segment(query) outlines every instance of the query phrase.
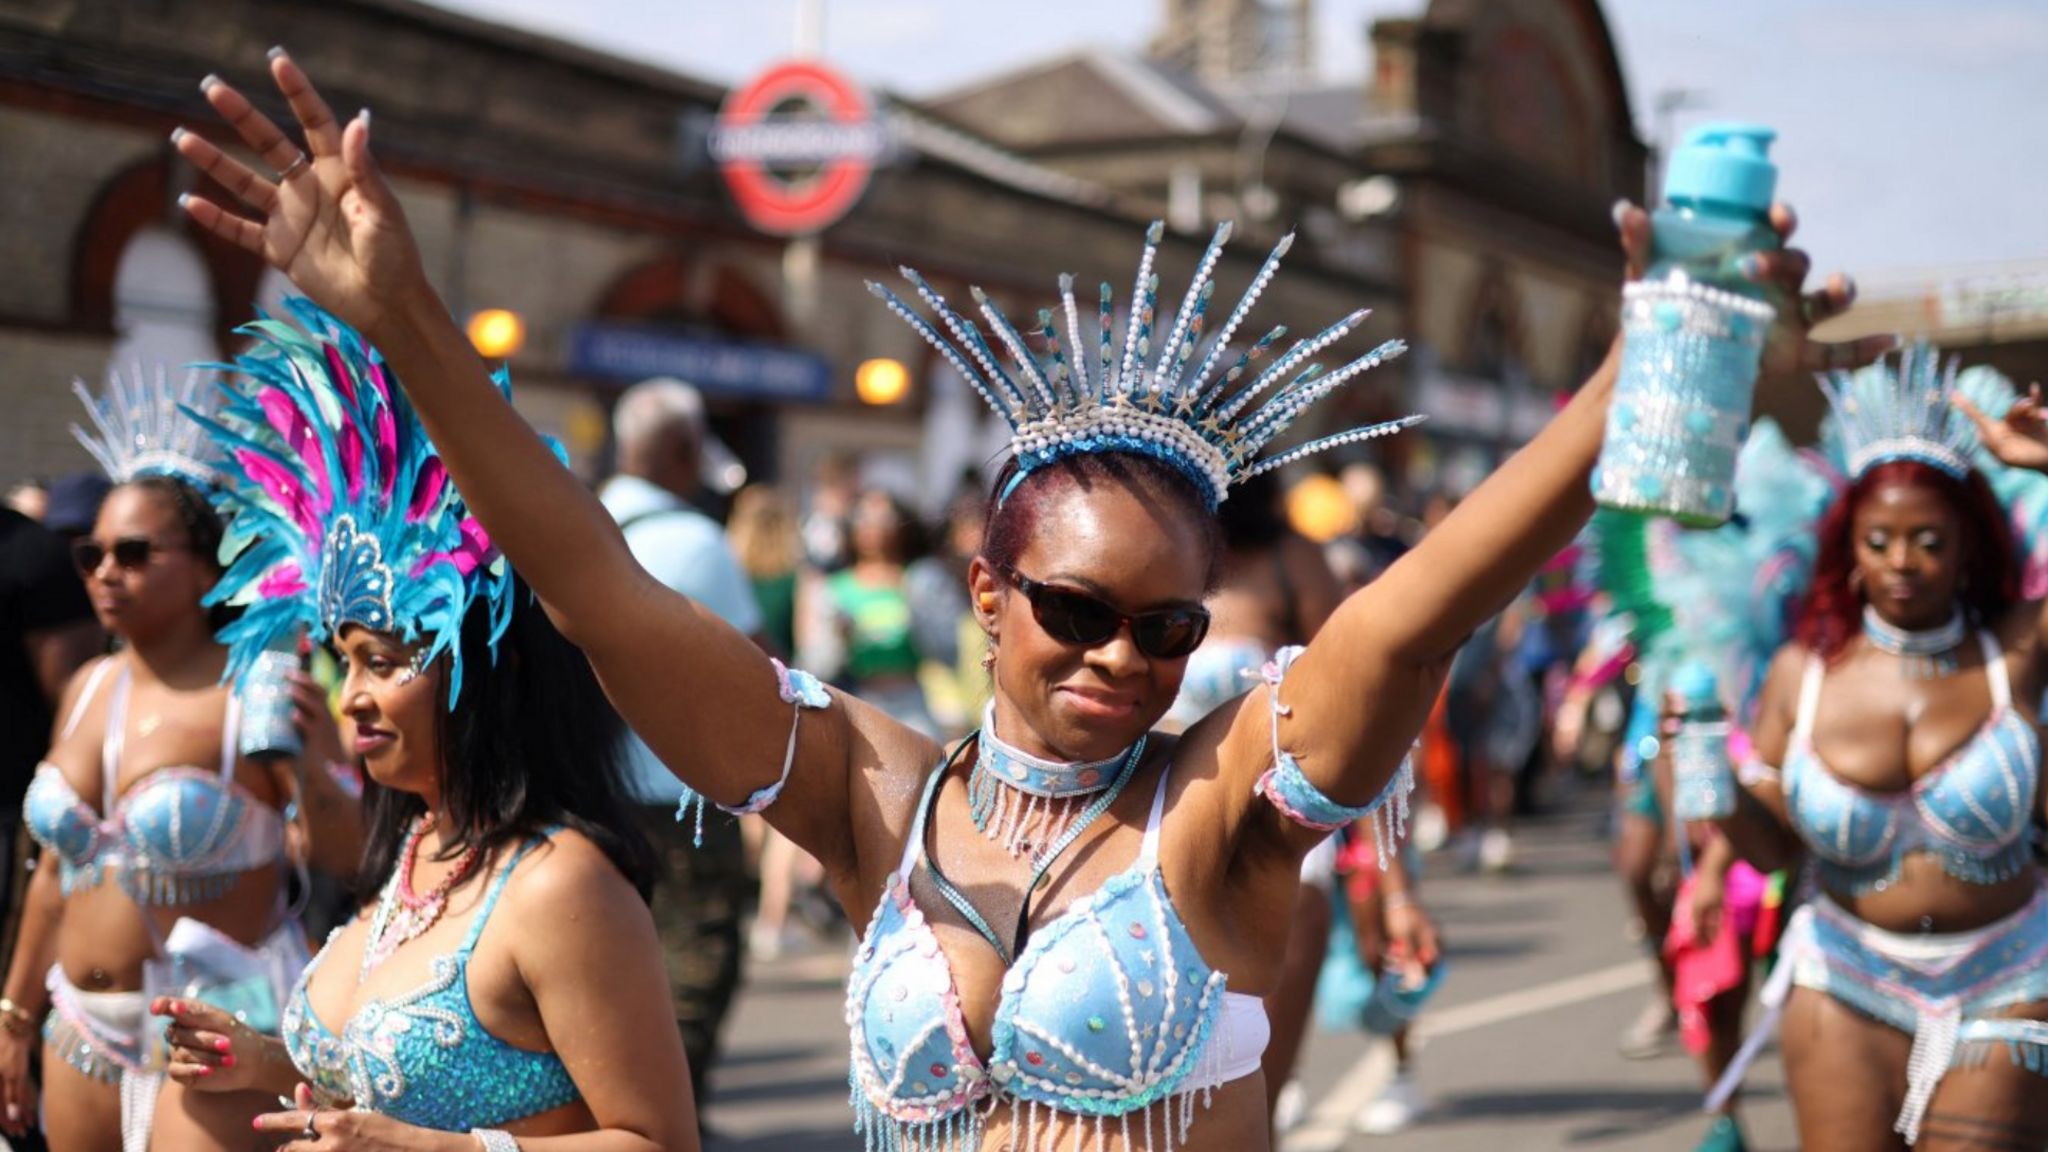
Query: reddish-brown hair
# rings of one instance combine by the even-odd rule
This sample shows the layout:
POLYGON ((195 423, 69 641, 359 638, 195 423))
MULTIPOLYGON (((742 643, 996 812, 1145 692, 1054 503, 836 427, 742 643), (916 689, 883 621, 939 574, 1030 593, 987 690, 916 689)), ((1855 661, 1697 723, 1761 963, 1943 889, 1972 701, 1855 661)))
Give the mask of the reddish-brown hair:
POLYGON ((993 565, 1013 568, 1031 538, 1046 503, 1052 495, 1069 487, 1088 488, 1107 484, 1136 489, 1159 498, 1183 519, 1201 527, 1205 553, 1201 558, 1205 589, 1213 590, 1220 568, 1221 536, 1218 518, 1189 478, 1168 463, 1137 453, 1106 452, 1071 455, 1029 472, 1011 489, 1018 467, 1014 458, 1006 462, 992 484, 981 555, 993 565))
POLYGON ((1864 596, 1850 581, 1857 568, 1853 528, 1856 511, 1881 487, 1909 485, 1932 491, 1949 505, 1962 525, 1957 562, 1963 577, 1957 594, 1967 616, 1976 624, 1995 626, 2018 599, 2018 567, 2011 525, 1986 480, 1973 469, 1962 481, 1921 462, 1895 459, 1875 466, 1854 482, 1828 509, 1818 526, 1819 546, 1813 583, 1800 615, 1795 634, 1800 643, 1829 662, 1838 657, 1860 630, 1864 596))

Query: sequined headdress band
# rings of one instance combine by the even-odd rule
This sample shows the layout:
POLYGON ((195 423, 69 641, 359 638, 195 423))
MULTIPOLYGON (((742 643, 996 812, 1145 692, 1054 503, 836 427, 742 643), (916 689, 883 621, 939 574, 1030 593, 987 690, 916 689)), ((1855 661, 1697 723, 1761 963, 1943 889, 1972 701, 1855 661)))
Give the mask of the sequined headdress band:
POLYGON ((1099 288, 1095 340, 1086 342, 1071 275, 1060 276, 1060 311, 1042 310, 1028 338, 979 287, 972 291, 975 303, 1014 370, 1007 369, 979 326, 959 314, 913 269, 900 270, 940 325, 935 326, 895 292, 870 281, 869 288, 932 345, 1010 427, 1018 479, 1061 458, 1088 453, 1138 453, 1165 461, 1189 476, 1213 508, 1225 499, 1231 485, 1327 449, 1396 432, 1422 420, 1416 416, 1341 432, 1262 459, 1261 454, 1310 405, 1406 349, 1400 340, 1390 340, 1331 372, 1314 359, 1361 324, 1368 312, 1356 311, 1311 338, 1297 341, 1256 376, 1250 373, 1286 333, 1277 327, 1246 348, 1226 371, 1216 372, 1254 304, 1270 283, 1293 235, 1279 241, 1217 333, 1205 339, 1216 266, 1232 228, 1228 222, 1218 226, 1152 363, 1159 279, 1153 269, 1164 229, 1155 221, 1148 233, 1119 350, 1110 285, 1099 288))

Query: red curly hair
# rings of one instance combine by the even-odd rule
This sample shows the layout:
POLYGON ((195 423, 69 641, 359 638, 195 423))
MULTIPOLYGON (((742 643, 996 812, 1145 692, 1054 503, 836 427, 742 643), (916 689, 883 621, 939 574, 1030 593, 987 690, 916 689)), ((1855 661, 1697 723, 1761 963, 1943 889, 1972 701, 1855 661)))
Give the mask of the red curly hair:
POLYGON ((1926 464, 1909 460, 1893 460, 1876 465, 1853 483, 1826 511, 1818 528, 1819 548, 1812 585, 1801 611, 1795 632, 1796 640, 1828 662, 1838 658, 1860 630, 1864 596, 1850 581, 1857 568, 1853 530, 1855 513, 1872 494, 1887 486, 1908 485, 1932 491, 1947 503, 1962 524, 1958 565, 1966 577, 1957 593, 1967 617, 1979 625, 1996 625, 2019 598, 2019 567, 2010 521, 1983 476, 1972 469, 1961 481, 1926 464))

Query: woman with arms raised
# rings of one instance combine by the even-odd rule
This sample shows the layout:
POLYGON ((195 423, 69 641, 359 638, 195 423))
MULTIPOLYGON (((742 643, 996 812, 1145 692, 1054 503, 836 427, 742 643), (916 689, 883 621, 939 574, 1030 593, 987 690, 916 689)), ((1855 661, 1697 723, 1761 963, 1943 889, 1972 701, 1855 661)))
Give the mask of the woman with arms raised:
MULTIPOLYGON (((1203 356, 1194 356, 1213 248, 1154 369, 1139 364, 1154 336, 1150 246, 1120 352, 1108 319, 1085 353, 1069 302, 1063 356, 1041 364, 990 307, 997 337, 1024 361, 1006 375, 980 336, 919 286, 961 348, 916 322, 1019 431, 970 580, 970 603, 994 643, 994 705, 981 731, 948 752, 854 699, 827 695, 637 569, 608 518, 509 407, 427 283, 399 205, 370 158, 368 116, 340 125, 299 69, 280 52, 271 68, 307 135, 308 157, 232 88, 209 77, 207 97, 278 177, 263 177, 190 132, 177 146, 260 215, 251 221, 196 197, 185 205, 199 225, 266 258, 376 341, 403 377, 464 493, 647 742, 697 791, 725 808, 757 812, 823 862, 840 901, 866 930, 848 992, 857 1122, 879 1147, 964 1149, 1073 1143, 1196 1151, 1267 1147, 1264 1092, 1256 1073, 1266 1025, 1256 997, 1272 988, 1303 854, 1332 827, 1373 811, 1392 817, 1405 795, 1404 757, 1461 639, 1512 596, 1589 514, 1587 483, 1613 378, 1611 360, 1551 428, 1411 557, 1337 610, 1308 650, 1279 659, 1269 683, 1173 738, 1151 736, 1208 621, 1201 607, 1217 556, 1213 509, 1304 404, 1384 357, 1383 348, 1318 381, 1292 375, 1360 319, 1354 316, 1253 376, 1214 370, 1271 264, 1203 356)), ((1769 256, 1762 271, 1789 288, 1802 277, 1803 256, 1769 256)), ((1840 285, 1810 309, 1824 315, 1844 303, 1840 285)), ((1632 212, 1627 230, 1640 254, 1647 221, 1632 212)))

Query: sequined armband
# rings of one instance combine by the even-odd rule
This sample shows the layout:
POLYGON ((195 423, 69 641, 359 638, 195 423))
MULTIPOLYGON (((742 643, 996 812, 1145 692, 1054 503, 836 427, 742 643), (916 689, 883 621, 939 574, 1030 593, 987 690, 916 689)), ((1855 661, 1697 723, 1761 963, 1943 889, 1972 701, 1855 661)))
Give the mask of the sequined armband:
POLYGON ((1776 786, 1781 785, 1782 772, 1778 767, 1767 763, 1760 759, 1753 757, 1742 762, 1737 766, 1736 773, 1738 782, 1746 788, 1753 788, 1766 783, 1776 786))
POLYGON ((755 792, 739 805, 729 806, 710 801, 698 791, 686 788, 678 807, 677 820, 693 823, 693 842, 701 847, 704 814, 708 805, 732 815, 745 815, 761 812, 774 803, 786 784, 793 767, 801 712, 806 709, 822 710, 831 704, 830 695, 820 680, 808 672, 787 667, 778 660, 770 660, 776 674, 780 699, 793 706, 793 719, 781 773, 774 783, 755 792))
POLYGON ((1409 796, 1414 784, 1412 761, 1406 756, 1377 797, 1363 806, 1348 806, 1332 800, 1307 778, 1296 758, 1279 747, 1279 722, 1291 710, 1280 702, 1280 686, 1289 667, 1304 649, 1297 646, 1281 649, 1260 673, 1268 686, 1273 746, 1273 763, 1257 780, 1253 791, 1268 800, 1287 818, 1314 831, 1331 832, 1363 818, 1372 817, 1380 866, 1385 867, 1389 863, 1390 846, 1405 834, 1409 796))

